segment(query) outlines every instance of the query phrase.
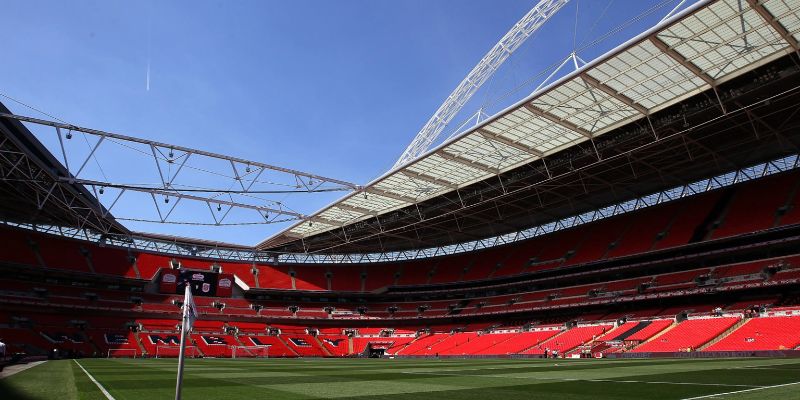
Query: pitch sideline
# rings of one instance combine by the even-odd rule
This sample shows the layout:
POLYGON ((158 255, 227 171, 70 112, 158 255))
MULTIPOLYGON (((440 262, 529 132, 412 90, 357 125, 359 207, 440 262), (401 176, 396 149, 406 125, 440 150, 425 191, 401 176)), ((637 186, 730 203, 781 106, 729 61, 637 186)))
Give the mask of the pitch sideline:
POLYGON ((73 360, 89 378, 100 390, 105 396, 108 400, 116 400, 94 377, 75 359, 73 359, 73 360))
POLYGON ((700 396, 681 399, 682 400, 697 400, 710 398, 714 398, 720 396, 725 396, 731 394, 736 394, 760 390, 769 389, 788 386, 800 384, 800 382, 793 382, 789 383, 767 386, 763 386, 750 389, 741 390, 714 394, 700 396))

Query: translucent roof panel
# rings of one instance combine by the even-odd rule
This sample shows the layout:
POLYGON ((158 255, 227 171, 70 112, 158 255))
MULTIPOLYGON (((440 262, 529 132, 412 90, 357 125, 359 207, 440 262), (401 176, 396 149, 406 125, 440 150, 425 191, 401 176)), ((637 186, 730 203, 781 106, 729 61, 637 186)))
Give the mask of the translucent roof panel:
POLYGON ((676 98, 693 92, 702 87, 707 88, 705 81, 659 49, 651 41, 644 41, 591 70, 587 73, 602 83, 625 95, 633 101, 651 110, 676 98))
POLYGON ((336 207, 334 207, 327 210, 320 214, 320 216, 327 220, 343 223, 353 221, 364 216, 364 214, 352 211, 352 210, 343 209, 336 207))
MULTIPOLYGON (((447 152, 451 154, 455 154, 461 157, 488 167, 498 171, 502 171, 511 165, 514 165, 521 161, 526 160, 532 155, 517 148, 505 145, 497 141, 490 140, 480 134, 467 136, 455 142, 450 146, 448 146, 447 152)), ((487 175, 492 175, 487 173, 483 173, 487 175)))
POLYGON ((358 196, 351 196, 344 200, 343 203, 354 207, 371 210, 376 213, 408 205, 409 203, 401 200, 395 199, 378 194, 370 193, 365 197, 360 195, 358 196))
POLYGON ((800 7, 798 7, 796 1, 782 0, 768 0, 763 3, 764 8, 769 11, 784 28, 791 33, 795 40, 800 41, 800 7))
POLYGON ((298 224, 292 228, 291 233, 301 236, 309 236, 314 234, 331 230, 337 228, 336 226, 323 223, 318 221, 316 222, 309 222, 311 221, 298 224))
POLYGON ((445 186, 439 185, 426 181, 410 177, 404 174, 395 174, 388 177, 375 186, 378 189, 404 197, 415 199, 421 199, 437 195, 449 189, 445 186))
POLYGON ((538 98, 532 104, 537 108, 556 117, 561 120, 565 120, 574 125, 589 132, 596 133, 600 132, 605 128, 623 121, 635 116, 642 116, 639 112, 599 89, 594 88, 581 78, 576 78, 562 84, 538 98))
POLYGON ((525 108, 521 107, 501 117, 484 127, 485 130, 497 135, 503 136, 507 139, 546 154, 551 150, 559 146, 581 139, 583 135, 553 123, 541 117, 535 115, 525 108))
POLYGON ((478 177, 482 176, 486 173, 482 170, 459 163, 452 162, 436 154, 431 155, 407 167, 410 171, 424 174, 430 176, 442 177, 442 179, 455 184, 460 185, 473 181, 478 177))
POLYGON ((658 38, 696 65, 713 79, 718 80, 729 74, 787 48, 788 43, 768 25, 766 21, 743 0, 727 0, 716 2, 658 34, 658 38))

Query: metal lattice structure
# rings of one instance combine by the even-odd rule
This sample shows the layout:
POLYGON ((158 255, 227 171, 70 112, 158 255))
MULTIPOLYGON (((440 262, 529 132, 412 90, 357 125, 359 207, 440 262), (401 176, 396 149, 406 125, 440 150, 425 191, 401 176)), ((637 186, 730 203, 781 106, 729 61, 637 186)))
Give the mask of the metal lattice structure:
MULTIPOLYGON (((303 192, 358 191, 359 185, 341 180, 255 161, 172 144, 165 143, 57 122, 2 112, 0 118, 17 121, 48 128, 56 136, 60 151, 60 161, 67 170, 55 179, 61 183, 82 185, 90 190, 97 199, 106 198, 101 217, 109 217, 115 205, 133 195, 143 195, 151 201, 157 217, 149 222, 167 223, 180 204, 192 202, 204 205, 208 212, 208 222, 189 222, 198 225, 223 225, 233 210, 248 211, 255 217, 250 224, 283 222, 289 220, 307 220, 308 216, 292 210, 281 202, 264 199, 260 196, 264 194, 303 192), (103 151, 120 151, 119 146, 138 152, 145 158, 149 158, 154 168, 149 170, 157 183, 150 185, 131 183, 112 182, 101 177, 87 177, 87 168, 98 161, 96 157, 103 151), (218 178, 215 187, 199 187, 189 184, 182 184, 180 179, 191 171, 198 175, 205 174, 218 178), (67 143, 80 133, 96 138, 88 153, 71 150, 67 143), (197 161, 202 168, 192 168, 190 160, 197 161), (217 166, 213 171, 208 165, 217 166)), ((148 169, 140 167, 141 175, 147 175, 148 169)))
POLYGON ((569 0, 541 0, 519 21, 500 40, 479 62, 449 96, 419 132, 396 162, 393 168, 398 168, 421 156, 429 149, 446 127, 484 83, 497 71, 504 62, 508 58, 552 16, 566 4, 569 0))
POLYGON ((227 246, 223 244, 200 244, 196 242, 186 242, 133 235, 101 235, 92 230, 43 224, 19 223, 6 221, 0 222, 6 225, 69 238, 91 241, 100 244, 156 253, 243 262, 268 263, 329 264, 333 263, 352 264, 392 262, 430 258, 475 251, 513 243, 611 217, 674 201, 767 176, 800 168, 800 155, 796 154, 700 180, 594 210, 523 230, 463 243, 414 250, 350 254, 335 254, 279 253, 227 246))

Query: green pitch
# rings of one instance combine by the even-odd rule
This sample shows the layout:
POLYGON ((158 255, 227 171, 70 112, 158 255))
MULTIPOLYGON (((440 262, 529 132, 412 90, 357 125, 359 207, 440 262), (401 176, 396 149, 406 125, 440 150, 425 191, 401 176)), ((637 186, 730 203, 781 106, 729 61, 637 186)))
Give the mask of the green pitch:
MULTIPOLYGON (((187 361, 183 399, 315 399, 324 398, 347 399, 445 399, 449 400, 574 399, 721 399, 800 400, 800 360, 787 359, 629 360, 438 360, 259 359, 255 360, 193 359, 187 361)), ((174 395, 176 364, 175 359, 147 360, 127 360, 87 359, 78 361, 115 400, 145 400, 171 399, 174 395)), ((0 381, 0 399, 108 399, 74 360, 49 361, 0 381)))

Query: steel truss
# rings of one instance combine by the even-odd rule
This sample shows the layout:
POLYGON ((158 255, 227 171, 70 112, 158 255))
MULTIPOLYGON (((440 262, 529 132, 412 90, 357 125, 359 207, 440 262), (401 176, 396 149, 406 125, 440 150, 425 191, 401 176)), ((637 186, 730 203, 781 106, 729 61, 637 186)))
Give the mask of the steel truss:
MULTIPOLYGON (((50 168, 21 150, 15 140, 8 136, 1 136, 0 141, 0 179, 4 184, 5 191, 12 193, 12 197, 20 197, 31 203, 35 211, 31 214, 27 212, 25 217, 36 220, 50 220, 75 226, 82 230, 90 230, 103 233, 126 231, 123 227, 104 217, 102 208, 74 186, 66 185, 52 179, 50 168)), ((22 204, 9 204, 8 208, 22 207, 22 204)))
POLYGON ((540 0, 521 20, 517 22, 479 62, 449 96, 419 132, 394 165, 393 169, 398 168, 417 158, 428 150, 440 134, 481 86, 496 72, 508 57, 532 35, 551 17, 566 4, 569 0, 540 0))
MULTIPOLYGON (((68 174, 57 178, 60 183, 85 185, 98 199, 106 198, 103 217, 110 216, 112 210, 124 197, 139 194, 152 199, 156 217, 151 219, 119 218, 147 222, 170 223, 184 223, 196 225, 218 225, 263 224, 296 220, 314 220, 314 218, 294 211, 281 202, 261 198, 262 194, 289 193, 305 193, 360 190, 360 186, 350 182, 259 162, 186 147, 52 121, 7 113, 0 113, 0 118, 8 119, 51 128, 58 141, 61 160, 68 174), (119 151, 105 143, 114 143, 143 154, 153 161, 156 185, 111 182, 105 176, 93 178, 87 176, 88 167, 95 163, 102 170, 97 158, 104 149, 119 151), (210 217, 206 222, 181 222, 170 218, 180 203, 194 202, 208 209, 210 217), (97 138, 92 146, 87 139, 88 153, 71 150, 68 143, 78 133, 97 138), (259 216, 246 223, 226 222, 232 210, 246 210, 259 216), (219 187, 197 187, 197 176, 203 174, 214 177, 219 187), (195 174, 193 183, 183 182, 178 178, 191 173, 195 174), (193 166, 190 160, 198 162, 202 167, 193 166)), ((49 184, 55 188, 55 183, 39 182, 32 176, 30 184, 49 184)))
POLYGON ((170 240, 163 240, 131 235, 101 234, 89 229, 2 221, 4 225, 70 238, 90 241, 98 244, 173 255, 256 263, 346 264, 392 262, 421 259, 469 252, 514 243, 592 222, 680 199, 775 174, 800 168, 800 153, 739 169, 622 202, 519 231, 458 244, 406 251, 365 253, 361 254, 336 254, 278 253, 170 240))

